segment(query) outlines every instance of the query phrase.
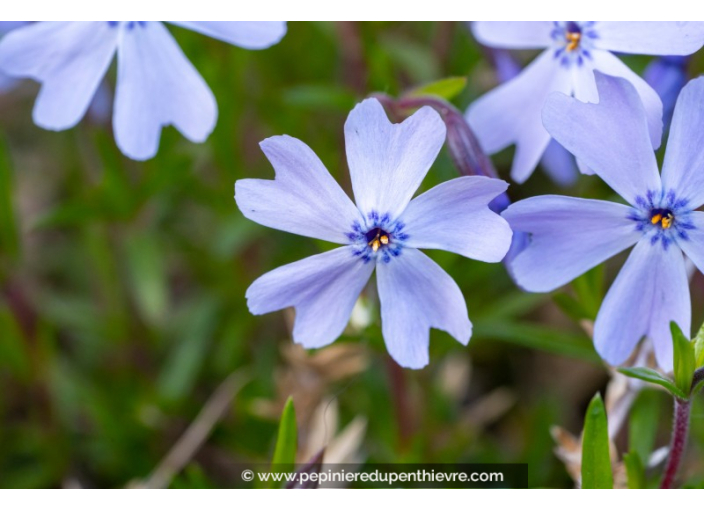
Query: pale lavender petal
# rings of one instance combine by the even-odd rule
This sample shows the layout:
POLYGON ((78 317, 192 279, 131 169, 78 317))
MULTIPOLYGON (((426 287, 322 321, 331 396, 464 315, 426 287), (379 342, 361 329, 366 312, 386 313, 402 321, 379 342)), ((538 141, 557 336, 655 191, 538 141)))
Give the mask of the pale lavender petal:
POLYGON ((663 126, 662 117, 663 108, 661 99, 652 87, 614 55, 607 51, 593 51, 594 69, 611 76, 621 77, 629 81, 635 88, 645 109, 652 146, 656 149, 660 146, 662 139, 663 126))
POLYGON ((695 211, 690 213, 685 220, 691 227, 685 230, 684 236, 680 230, 680 235, 674 238, 679 246, 699 270, 704 273, 704 212, 695 211))
POLYGON ((540 164, 553 181, 559 185, 565 187, 573 185, 577 180, 579 173, 573 156, 557 142, 553 138, 547 147, 541 159, 540 164))
POLYGON ((345 125, 346 150, 351 179, 357 206, 366 216, 372 211, 382 214, 388 213, 391 218, 397 218, 406 207, 436 158, 445 140, 446 128, 438 113, 427 105, 399 124, 391 124, 381 104, 375 99, 367 99, 355 107, 349 115, 345 125))
POLYGON ((125 155, 138 160, 148 159, 157 154, 162 127, 173 125, 191 142, 203 142, 214 129, 217 117, 217 107, 214 96, 201 76, 185 56, 169 32, 161 22, 140 22, 125 30, 118 49, 118 72, 115 107, 113 122, 117 145, 125 155))
POLYGON ((118 30, 106 22, 39 22, 12 31, 0 40, 0 70, 10 76, 31 78, 42 84, 33 112, 34 121, 38 126, 52 130, 62 130, 75 126, 84 115, 95 93, 113 58, 118 38, 118 30))
POLYGON ((636 243, 643 234, 636 230, 637 223, 629 218, 631 207, 606 201, 547 195, 529 198, 513 204, 502 214, 514 231, 530 234, 529 244, 509 263, 511 271, 518 285, 531 292, 549 292, 571 281, 578 276, 636 243))
POLYGON ((353 254, 353 249, 346 246, 304 259, 278 268, 258 278, 249 288, 246 293, 247 302, 251 314, 259 315, 291 307, 295 308, 295 322, 293 330, 293 340, 307 348, 317 348, 330 344, 342 334, 358 297, 374 270, 374 265, 353 254))
POLYGON ((186 28, 240 47, 254 50, 267 48, 279 42, 286 33, 286 21, 170 21, 170 23, 186 28))
POLYGON ((344 244, 351 242, 346 233, 351 232, 353 223, 363 221, 358 210, 333 178, 313 151, 301 141, 288 136, 275 136, 262 141, 260 145, 276 172, 275 180, 246 179, 237 181, 235 199, 239 208, 246 217, 263 225, 292 233, 344 244))
POLYGON ((516 182, 522 183, 531 175, 550 141, 550 135, 542 126, 541 113, 546 97, 555 90, 569 95, 572 91, 570 71, 561 65, 555 60, 551 51, 545 51, 518 76, 487 93, 470 105, 466 115, 468 121, 485 152, 493 154, 512 144, 516 144, 516 152, 514 157, 511 175, 516 182))
POLYGON ((586 104, 562 94, 553 94, 546 103, 543 113, 543 121, 547 130, 555 139, 631 204, 635 204, 636 198, 650 190, 660 190, 661 185, 657 164, 648 133, 647 119, 642 104, 634 87, 626 80, 595 73, 600 97, 598 104, 586 104))
POLYGON ((487 207, 489 203, 508 188, 508 184, 502 180, 479 176, 465 176, 446 181, 412 200, 400 219, 406 225, 404 232, 409 236, 404 245, 416 248, 440 249, 460 254, 466 257, 487 262, 500 262, 510 247, 512 232, 506 221, 487 207))
POLYGON ((652 340, 658 365, 666 371, 671 371, 673 363, 672 340, 669 323, 675 320, 686 336, 690 336, 691 322, 691 307, 688 283, 683 254, 674 244, 663 250, 662 243, 653 244, 648 237, 637 244, 606 296, 596 319, 594 333, 595 348, 609 364, 618 365, 626 361, 640 339, 647 336, 652 340))
POLYGON ((429 363, 429 328, 434 328, 446 331, 462 344, 466 345, 471 337, 472 326, 469 320, 463 295, 455 282, 442 268, 421 252, 412 248, 405 248, 398 257, 392 258, 390 262, 377 264, 377 283, 381 307, 382 325, 383 336, 388 350, 393 359, 402 366, 409 368, 421 368, 429 363))
POLYGON ((486 46, 504 49, 535 49, 546 48, 552 44, 552 32, 554 28, 554 22, 550 21, 476 21, 471 24, 472 31, 477 41, 486 46))
POLYGON ((675 106, 662 172, 663 189, 668 190, 675 190, 679 199, 688 200, 688 207, 695 209, 704 203, 704 143, 704 78, 700 77, 689 82, 682 90, 675 106))
POLYGON ((688 55, 700 49, 704 44, 704 21, 600 21, 593 27, 598 36, 593 42, 596 47, 616 52, 652 55, 688 55))

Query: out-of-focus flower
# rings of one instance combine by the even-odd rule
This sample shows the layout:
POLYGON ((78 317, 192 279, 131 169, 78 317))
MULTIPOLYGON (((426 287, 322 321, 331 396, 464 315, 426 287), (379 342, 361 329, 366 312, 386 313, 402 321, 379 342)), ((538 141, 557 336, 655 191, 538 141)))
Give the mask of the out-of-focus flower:
POLYGON ((658 93, 663 103, 663 122, 666 128, 670 124, 678 95, 687 82, 688 78, 687 68, 689 63, 690 58, 686 56, 666 56, 653 60, 644 71, 644 78, 649 85, 658 93))
POLYGON ((688 336, 691 326, 691 302, 683 252, 702 270, 704 266, 704 213, 695 210, 704 203, 704 154, 700 149, 704 143, 704 79, 693 80, 683 89, 676 106, 661 176, 650 140, 646 111, 635 88, 626 80, 597 73, 596 78, 600 99, 598 104, 585 104, 559 93, 553 94, 546 103, 542 118, 548 132, 624 198, 629 205, 596 200, 556 196, 538 196, 513 204, 503 214, 514 230, 531 234, 529 244, 510 264, 519 285, 529 291, 546 292, 557 288, 634 244, 634 248, 603 302, 594 326, 594 340, 597 352, 613 366, 623 363, 644 335, 652 340, 658 365, 668 372, 674 366, 669 322, 674 320, 688 336))
MULTIPOLYGON (((217 117, 217 104, 208 86, 180 49, 173 37, 160 21, 95 22, 39 22, 13 31, 0 41, 0 71, 12 76, 32 78, 42 84, 33 112, 34 123, 46 129, 63 130, 75 126, 84 116, 116 53, 118 64, 113 121, 116 143, 124 155, 137 160, 146 160, 157 154, 161 129, 171 124, 192 142, 203 142, 214 128, 217 117)), ((285 22, 236 22, 180 21, 172 23, 247 49, 262 49, 277 43, 286 32, 285 22)))
POLYGON ((531 175, 550 142, 550 136, 542 125, 540 113, 548 95, 554 91, 572 95, 580 101, 596 103, 599 99, 593 74, 594 70, 626 79, 635 87, 645 107, 652 147, 659 147, 662 134, 662 103, 657 93, 643 80, 618 59, 612 52, 655 55, 689 55, 704 45, 704 22, 605 22, 539 21, 534 22, 476 22, 472 25, 473 33, 479 42, 490 47, 505 49, 545 49, 520 75, 486 94, 469 106, 467 117, 485 151, 491 155, 514 143, 516 147, 511 176, 516 181, 522 183, 531 175))
POLYGON ((487 204, 509 186, 503 181, 480 176, 465 176, 448 181, 411 200, 444 143, 446 130, 439 114, 429 107, 424 107, 400 124, 391 124, 377 99, 367 99, 355 107, 345 123, 346 152, 357 208, 307 145, 286 135, 267 139, 260 145, 276 170, 276 180, 238 180, 234 199, 245 216, 265 226, 346 245, 279 268, 257 279, 246 293, 251 313, 262 314, 293 306, 296 310, 293 340, 311 349, 332 343, 345 328, 357 298, 376 267, 384 338, 389 353, 402 366, 419 369, 428 363, 429 328, 443 329, 463 344, 469 341, 472 329, 462 292, 450 276, 418 248, 441 249, 488 262, 500 262, 511 242, 511 231, 504 219, 488 209, 487 204))
MULTIPOLYGON (((0 21, 0 39, 10 31, 25 25, 27 21, 0 21)), ((14 88, 19 81, 1 72, 0 73, 0 93, 6 92, 14 88)))
MULTIPOLYGON (((555 140, 551 140, 542 156, 540 160, 540 164, 551 179, 557 184, 564 187, 574 184, 578 176, 578 171, 573 157, 561 146, 555 140)), ((493 63, 499 83, 504 83, 514 78, 520 74, 521 67, 508 50, 489 48, 487 50, 493 63)))

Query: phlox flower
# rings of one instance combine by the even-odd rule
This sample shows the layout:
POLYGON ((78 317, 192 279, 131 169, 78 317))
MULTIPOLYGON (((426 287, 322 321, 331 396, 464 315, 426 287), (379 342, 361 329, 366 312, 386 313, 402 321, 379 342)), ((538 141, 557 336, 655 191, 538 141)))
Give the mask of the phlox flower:
POLYGON ((538 196, 512 204, 503 214, 515 231, 528 233, 528 244, 510 263, 517 284, 529 291, 546 292, 554 290, 627 248, 635 246, 602 303, 594 327, 595 348, 608 363, 615 365, 624 363, 643 336, 651 339, 659 366, 668 372, 673 366, 672 340, 668 323, 674 320, 688 336, 691 328, 691 306, 684 252, 700 270, 704 270, 704 212, 696 211, 704 202, 704 85, 704 77, 694 80, 684 87, 676 103, 661 175, 651 143, 647 114, 636 88, 624 79, 596 72, 599 104, 587 104, 559 93, 552 94, 545 103, 542 119, 549 134, 603 179, 628 204, 560 196, 538 196))
MULTIPOLYGON (((75 126, 85 114, 116 53, 117 55, 117 82, 115 92, 113 127, 117 145, 124 154, 133 159, 146 160, 157 154, 161 128, 172 124, 190 141, 203 142, 213 130, 217 119, 217 106, 213 94, 203 79, 186 57, 161 21, 105 21, 75 22, 38 22, 13 31, 0 41, 0 71, 11 76, 32 78, 42 84, 34 107, 33 119, 38 126, 51 130, 63 130, 75 126)), ((246 22, 180 21, 172 23, 247 49, 266 48, 278 42, 286 32, 285 22, 246 22)))
POLYGON ((515 143, 516 149, 510 176, 517 182, 522 183, 530 176, 550 143, 550 136, 541 123, 541 110, 548 95, 555 91, 570 95, 583 102, 597 103, 599 98, 594 79, 594 70, 626 79, 634 86, 644 105, 652 147, 658 148, 662 135, 662 103, 658 95, 645 81, 632 71, 611 52, 653 55, 688 55, 700 49, 704 43, 704 23, 698 22, 535 21, 531 22, 498 22, 480 21, 472 23, 473 32, 478 41, 486 46, 503 49, 545 49, 542 53, 517 77, 489 92, 470 105, 466 115, 484 150, 491 155, 515 143))
POLYGON ((356 106, 345 123, 346 150, 356 207, 309 147, 295 138, 281 135, 264 140, 260 145, 276 171, 276 180, 247 179, 236 182, 235 199, 244 216, 268 227, 344 245, 338 248, 280 267, 258 278, 246 292, 250 312, 258 315, 290 307, 295 307, 294 341, 308 348, 324 347, 342 334, 357 299, 375 268, 381 308, 382 332, 389 353, 402 367, 421 368, 429 362, 429 328, 442 329, 466 346, 472 329, 462 292, 452 278, 418 248, 441 249, 486 262, 499 262, 508 250, 512 234, 505 220, 488 208, 489 202, 508 188, 504 181, 481 176, 464 176, 444 183, 412 199, 445 141, 446 129, 438 113, 427 105, 400 124, 391 124, 378 100, 368 99, 356 106))

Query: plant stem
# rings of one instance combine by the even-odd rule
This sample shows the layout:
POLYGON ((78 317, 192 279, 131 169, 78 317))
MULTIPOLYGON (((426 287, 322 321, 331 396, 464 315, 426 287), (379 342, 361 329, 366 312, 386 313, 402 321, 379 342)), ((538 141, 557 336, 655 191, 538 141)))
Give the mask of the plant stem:
POLYGON ((660 487, 662 489, 668 489, 672 488, 682 459, 687 438, 691 405, 691 401, 675 398, 674 413, 674 421, 669 456, 660 487))

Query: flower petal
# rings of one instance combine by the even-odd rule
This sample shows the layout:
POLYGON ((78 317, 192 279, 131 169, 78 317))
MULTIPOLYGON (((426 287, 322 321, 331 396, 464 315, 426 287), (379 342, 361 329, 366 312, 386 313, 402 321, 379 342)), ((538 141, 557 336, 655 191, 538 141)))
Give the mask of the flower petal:
POLYGON ((317 348, 330 344, 342 334, 351 314, 354 304, 366 284, 374 269, 374 264, 364 262, 361 258, 354 255, 351 247, 342 247, 280 267, 258 278, 247 290, 246 296, 249 309, 252 314, 259 315, 294 306, 296 312, 293 333, 294 341, 308 348, 317 348))
POLYGON ((406 207, 436 158, 445 140, 446 128, 438 113, 427 105, 399 124, 392 124, 388 119, 381 104, 375 99, 367 99, 355 107, 349 115, 345 125, 346 152, 356 203, 362 213, 366 215, 373 211, 382 214, 389 213, 391 218, 397 218, 406 207))
POLYGON ((655 90, 642 78, 635 73, 618 58, 607 51, 593 51, 594 65, 594 69, 611 76, 623 78, 629 81, 635 88, 639 96, 646 114, 648 125, 649 134, 651 139, 652 147, 656 149, 661 145, 663 128, 662 115, 663 110, 662 101, 655 90))
POLYGON ((643 239, 635 247, 606 296, 596 319, 594 333, 595 346, 600 355, 610 364, 617 365, 625 362, 642 336, 648 336, 653 342, 658 365, 666 371, 671 371, 673 363, 672 342, 669 323, 674 320, 681 328, 685 335, 689 337, 691 326, 691 309, 689 287, 682 252, 674 246, 664 250, 661 243, 652 245, 649 239, 643 239))
POLYGON ((492 90, 471 104, 465 116, 486 153, 493 154, 512 144, 517 144, 511 172, 512 178, 517 182, 522 183, 531 175, 550 141, 550 136, 543 126, 540 113, 546 98, 552 91, 559 91, 569 95, 572 91, 571 74, 555 60, 551 51, 545 51, 524 70, 520 75, 492 90))
POLYGON ((171 35, 161 22, 143 22, 131 24, 131 28, 126 28, 118 48, 118 74, 113 122, 117 144, 124 154, 134 159, 141 160, 149 159, 157 153, 161 129, 172 124, 191 142, 203 142, 214 129, 217 117, 217 106, 212 93, 201 76, 184 55, 171 35))
POLYGON ((693 228, 685 230, 685 236, 678 236, 675 238, 678 245, 691 260, 699 271, 704 273, 704 212, 698 211, 693 211, 688 216, 687 221, 693 228))
POLYGON ((465 301, 459 288, 452 278, 439 266, 424 254, 414 248, 405 248, 398 257, 393 258, 389 263, 381 263, 377 265, 377 283, 381 307, 382 331, 387 348, 393 359, 403 367, 420 369, 429 363, 429 331, 431 327, 446 331, 462 344, 466 345, 471 337, 472 326, 468 318, 465 301))
POLYGON ((301 141, 288 136, 275 136, 263 141, 259 144, 276 171, 276 180, 245 179, 237 181, 235 199, 239 208, 246 217, 263 225, 288 232, 343 244, 351 242, 345 233, 351 232, 353 223, 363 221, 359 212, 311 149, 301 141))
POLYGON ((599 36, 593 41, 596 47, 616 52, 652 55, 688 55, 697 51, 704 45, 704 23, 699 21, 601 21, 596 23, 594 29, 599 36))
POLYGON ((597 73, 596 77, 599 96, 599 104, 586 104, 562 94, 554 94, 547 100, 543 113, 543 121, 548 132, 583 164, 593 171, 630 203, 635 204, 636 197, 650 190, 660 190, 661 184, 655 157, 649 137, 645 112, 636 90, 626 80, 597 73))
POLYGON ((689 82, 682 90, 677 101, 674 112, 662 172, 663 190, 676 190, 677 198, 688 200, 690 209, 695 209, 704 203, 704 153, 701 148, 704 144, 704 78, 700 77, 689 82))
POLYGON ((476 21, 471 24, 472 31, 477 41, 486 46, 504 49, 538 49, 548 47, 553 43, 551 34, 554 28, 554 22, 550 21, 476 21))
POLYGON ((81 120, 112 60, 117 45, 118 29, 106 22, 39 22, 12 31, 0 40, 0 70, 10 76, 31 78, 42 84, 33 112, 34 123, 43 128, 53 130, 63 130, 74 126, 81 120))
POLYGON ((547 195, 529 198, 513 204, 502 214, 514 231, 530 234, 529 244, 509 263, 511 271, 518 285, 531 292, 549 292, 569 282, 586 271, 636 243, 643 233, 636 231, 636 223, 628 217, 632 209, 624 205, 606 201, 547 195))
POLYGON ((254 50, 267 48, 278 43, 287 32, 286 21, 170 21, 170 23, 189 29, 243 48, 254 50))
POLYGON ((512 232, 507 222, 500 216, 489 209, 488 204, 509 187, 505 181, 481 176, 465 176, 446 181, 412 200, 400 219, 406 226, 404 231, 409 237, 404 245, 416 248, 440 249, 460 254, 466 257, 487 262, 500 262, 510 247, 512 232))

